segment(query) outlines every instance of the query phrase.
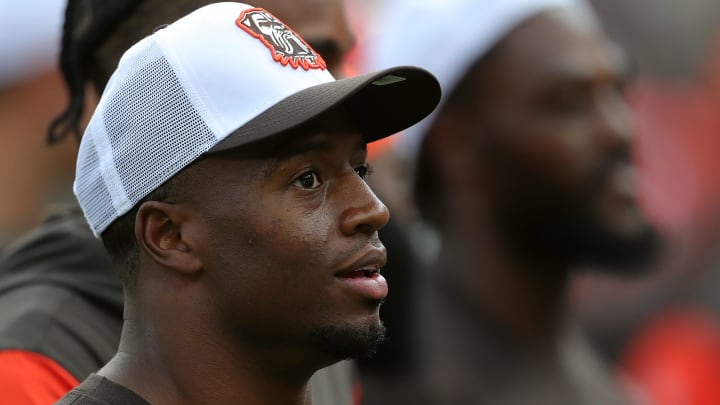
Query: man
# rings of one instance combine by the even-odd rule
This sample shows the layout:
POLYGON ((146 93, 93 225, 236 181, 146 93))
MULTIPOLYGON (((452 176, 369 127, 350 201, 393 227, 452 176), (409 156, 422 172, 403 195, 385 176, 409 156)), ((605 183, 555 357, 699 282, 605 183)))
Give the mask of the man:
MULTIPOLYGON (((50 215, 45 224, 8 247, 0 260, 0 323, 0 387, 5 399, 17 403, 51 403, 109 360, 116 353, 122 322, 122 287, 100 242, 93 237, 79 209, 73 207, 50 215)), ((89 83, 100 94, 123 52, 158 26, 175 20, 200 6, 211 2, 204 0, 184 0, 180 1, 150 0, 81 1, 71 0, 67 6, 61 60, 61 64, 71 97, 68 110, 53 128, 51 139, 58 140, 80 128, 86 103, 93 104, 93 96, 85 98, 84 90, 89 83)), ((324 59, 330 71, 339 76, 342 59, 354 40, 345 19, 341 2, 336 0, 306 0, 299 2, 263 0, 257 4, 271 10, 279 18, 290 23, 324 59)), ((312 392, 316 404, 350 403, 354 369, 348 362, 341 362, 313 376, 312 392)))
MULTIPOLYGON (((293 53, 285 53, 244 23, 256 12, 279 24, 269 12, 240 3, 219 3, 203 7, 137 43, 125 53, 104 92, 82 139, 73 189, 93 233, 104 241, 122 281, 125 295, 124 324, 118 353, 98 372, 58 401, 79 404, 122 400, 126 403, 180 404, 185 403, 310 404, 308 380, 315 371, 342 359, 372 352, 384 333, 377 311, 388 290, 380 271, 387 255, 376 233, 388 220, 388 212, 363 180, 367 172, 365 143, 407 128, 428 114, 439 101, 439 87, 433 76, 422 70, 404 66, 335 82, 317 52, 306 67, 293 53)), ((305 42, 286 26, 284 37, 305 42)))
POLYGON ((548 404, 610 404, 624 401, 605 366, 595 355, 568 314, 568 292, 574 268, 591 267, 629 273, 651 257, 658 239, 637 207, 630 150, 632 131, 622 91, 628 69, 623 55, 602 32, 588 8, 576 1, 551 0, 483 1, 459 0, 450 2, 404 2, 380 21, 375 65, 406 63, 421 65, 438 76, 444 90, 443 102, 433 117, 407 131, 399 144, 415 161, 415 196, 423 217, 436 227, 441 239, 427 303, 421 303, 427 323, 428 357, 421 385, 431 391, 424 396, 435 403, 548 404))

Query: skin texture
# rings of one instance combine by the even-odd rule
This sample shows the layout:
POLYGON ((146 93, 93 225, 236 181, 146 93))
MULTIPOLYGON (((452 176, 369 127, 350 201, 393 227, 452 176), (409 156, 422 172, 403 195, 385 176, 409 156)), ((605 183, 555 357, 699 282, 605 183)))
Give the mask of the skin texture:
POLYGON ((177 175, 183 191, 168 201, 148 201, 141 206, 136 219, 136 237, 141 248, 138 286, 126 290, 126 319, 119 353, 99 374, 127 386, 155 404, 212 403, 309 403, 308 379, 318 369, 346 357, 373 350, 384 332, 378 313, 382 297, 367 297, 338 275, 358 268, 380 269, 386 262, 386 252, 376 232, 388 222, 388 211, 364 181, 367 170, 365 142, 341 112, 335 111, 279 139, 205 157, 177 175), (212 379, 204 378, 209 364, 215 371, 212 379))
MULTIPOLYGON (((478 388, 472 382, 503 374, 483 371, 513 367, 507 364, 477 364, 483 349, 469 337, 459 338, 455 334, 486 336, 482 328, 490 328, 517 353, 527 353, 526 360, 539 355, 547 361, 559 361, 558 348, 568 322, 567 290, 573 269, 583 265, 631 268, 652 256, 658 240, 637 207, 631 160, 632 125, 622 92, 627 73, 624 55, 606 39, 590 16, 577 9, 558 9, 539 14, 514 29, 467 74, 434 123, 424 141, 418 185, 431 178, 437 186, 432 194, 442 196, 424 211, 433 215, 443 239, 435 287, 443 293, 432 317, 433 369, 449 368, 436 388, 447 403, 464 403, 485 389, 492 391, 497 387, 478 388)), ((485 401, 503 403, 502 394, 485 401)))

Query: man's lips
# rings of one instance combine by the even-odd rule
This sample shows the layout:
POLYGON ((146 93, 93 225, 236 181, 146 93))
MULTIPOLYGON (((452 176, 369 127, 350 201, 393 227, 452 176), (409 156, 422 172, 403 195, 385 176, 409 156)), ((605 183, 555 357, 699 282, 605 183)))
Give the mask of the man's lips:
POLYGON ((381 268, 385 265, 387 258, 385 248, 373 249, 367 252, 347 266, 342 270, 335 273, 335 277, 348 287, 358 294, 370 299, 377 300, 382 300, 387 296, 388 288, 386 280, 380 273, 381 268))

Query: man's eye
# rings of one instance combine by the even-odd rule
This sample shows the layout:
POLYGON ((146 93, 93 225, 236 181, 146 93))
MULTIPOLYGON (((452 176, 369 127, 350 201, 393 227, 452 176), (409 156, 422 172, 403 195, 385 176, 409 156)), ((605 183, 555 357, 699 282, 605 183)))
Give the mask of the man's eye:
POLYGON ((560 89, 552 94, 544 105, 551 113, 564 115, 581 113, 589 110, 592 106, 592 96, 585 88, 574 86, 560 89))
POLYGON ((371 174, 371 170, 369 164, 364 164, 360 166, 359 166, 354 169, 357 174, 360 178, 365 179, 371 174))
POLYGON ((293 182, 293 184, 299 187, 309 189, 313 189, 319 187, 321 184, 316 172, 312 171, 309 171, 304 173, 293 182))

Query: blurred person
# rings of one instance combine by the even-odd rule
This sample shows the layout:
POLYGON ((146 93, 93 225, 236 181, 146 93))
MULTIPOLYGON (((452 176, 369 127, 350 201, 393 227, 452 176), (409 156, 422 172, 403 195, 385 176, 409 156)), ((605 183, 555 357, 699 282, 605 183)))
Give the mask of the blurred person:
POLYGON ((316 370, 343 359, 372 353, 385 334, 378 309, 388 290, 380 271, 387 255, 377 233, 388 221, 388 211, 363 180, 368 173, 366 143, 390 135, 424 118, 439 102, 440 88, 434 77, 421 68, 400 67, 335 81, 322 59, 303 39, 265 10, 240 3, 216 3, 201 8, 136 43, 121 58, 82 137, 73 189, 94 235, 101 238, 122 281, 125 298, 123 330, 118 352, 105 366, 59 400, 58 404, 100 404, 109 402, 171 404, 207 402, 222 404, 311 404, 309 380, 316 370), (253 21, 272 21, 274 36, 268 39, 253 21), (274 42, 303 43, 302 51, 274 42))
MULTIPOLYGON (((381 315, 386 327, 386 340, 378 349, 377 353, 370 358, 359 359, 358 363, 363 392, 375 381, 387 381, 394 386, 398 378, 408 373, 416 367, 421 356, 417 328, 419 314, 416 309, 420 281, 416 274, 423 268, 422 258, 413 249, 411 236, 416 224, 414 220, 414 205, 405 198, 401 199, 396 197, 407 196, 407 184, 398 173, 406 168, 401 162, 387 157, 393 153, 392 145, 397 137, 393 136, 368 144, 368 158, 373 170, 383 175, 368 177, 368 183, 381 200, 388 206, 392 214, 388 223, 379 233, 389 253, 385 276, 393 292, 385 301, 381 309, 381 315)), ((350 74, 356 74, 362 66, 367 34, 372 31, 377 19, 374 14, 379 9, 382 2, 374 0, 353 1, 345 1, 349 21, 356 38, 356 44, 345 58, 344 70, 350 74)))
POLYGON ((718 34, 717 20, 720 15, 720 3, 712 0, 693 0, 681 3, 666 1, 655 2, 650 9, 644 1, 593 1, 609 33, 630 52, 636 65, 636 78, 628 90, 639 135, 635 150, 639 168, 644 209, 663 234, 666 241, 663 253, 653 265, 653 276, 625 284, 596 274, 581 281, 575 302, 576 312, 585 329, 598 347, 617 359, 623 371, 633 379, 639 394, 652 404, 720 404, 720 315, 718 298, 718 249, 720 217, 720 182, 717 174, 720 170, 716 154, 720 144, 720 118, 717 113, 720 104, 718 34))
MULTIPOLYGON (((658 235, 638 208, 631 152, 633 131, 623 92, 629 69, 624 53, 606 37, 589 7, 580 1, 546 0, 486 1, 397 1, 381 12, 380 29, 369 48, 372 69, 400 63, 422 66, 437 75, 443 88, 443 101, 432 116, 406 131, 396 142, 396 153, 414 164, 414 192, 420 213, 437 231, 440 242, 424 301, 417 304, 425 322, 426 360, 415 385, 397 395, 417 394, 419 402, 465 404, 612 404, 629 402, 610 365, 596 354, 570 313, 569 286, 576 271, 585 268, 605 269, 620 277, 633 274, 655 256, 660 244, 658 235)), ((366 394, 367 403, 393 403, 383 391, 366 394)), ((426 242, 422 249, 430 252, 434 244, 426 242)))
MULTIPOLYGON (((122 321, 122 286, 102 245, 91 233, 78 207, 71 206, 52 213, 41 226, 13 242, 0 258, 0 350, 0 390, 6 398, 14 398, 14 403, 48 404, 52 402, 110 359, 117 349, 122 321)), ((161 0, 71 1, 67 5, 60 65, 70 93, 68 108, 52 127, 50 139, 56 143, 73 132, 78 136, 88 104, 92 106, 94 94, 86 95, 86 86, 93 85, 89 92, 101 94, 123 51, 158 27, 212 1, 190 0, 168 2, 161 0)), ((345 19, 342 2, 333 0, 304 0, 300 2, 282 2, 274 0, 261 0, 255 4, 270 9, 280 19, 291 24, 325 60, 330 71, 338 75, 344 54, 350 49, 354 40, 345 19)), ((312 392, 316 404, 347 403, 358 395, 354 365, 349 362, 341 362, 313 376, 312 392)), ((37 125, 48 126, 44 120, 25 120, 37 125)), ((37 127, 32 136, 37 138, 44 130, 37 127)), ((71 142, 64 142, 59 148, 74 147, 71 142)), ((59 166, 57 172, 72 171, 59 166)))
POLYGON ((595 343, 611 356, 618 356, 627 340, 645 320, 670 302, 680 289, 701 275, 714 254, 720 221, 720 182, 717 174, 720 168, 715 152, 720 148, 718 107, 717 66, 711 61, 717 53, 713 46, 718 34, 717 20, 720 15, 720 3, 713 0, 692 0, 681 3, 665 0, 654 3, 652 7, 642 0, 598 0, 593 3, 610 36, 627 50, 633 61, 633 80, 627 89, 637 134, 634 149, 643 211, 663 236, 665 242, 662 253, 652 264, 652 276, 630 280, 619 280, 599 274, 586 274, 575 281, 574 305, 579 318, 595 343))
POLYGON ((51 201, 72 201, 70 190, 72 166, 76 148, 71 145, 64 145, 55 149, 44 148, 42 140, 38 135, 44 132, 49 121, 62 109, 65 98, 62 79, 56 66, 57 55, 59 47, 64 0, 45 0, 36 2, 4 1, 0 4, 0 52, 3 56, 0 60, 0 192, 0 250, 13 239, 41 222, 47 204, 51 201))
MULTIPOLYGON (((676 255, 660 269, 672 276, 672 283, 650 291, 653 305, 645 305, 644 317, 630 318, 636 322, 620 348, 619 358, 624 370, 636 380, 640 393, 653 405, 685 404, 699 405, 720 403, 720 327, 720 235, 718 231, 720 186, 715 153, 720 145, 717 134, 720 129, 720 119, 716 113, 720 105, 720 31, 714 34, 715 44, 705 47, 706 56, 684 80, 671 80, 662 76, 652 76, 639 90, 642 94, 644 118, 663 135, 655 141, 661 146, 646 145, 648 155, 655 160, 653 169, 660 170, 660 157, 649 153, 671 146, 675 149, 688 151, 688 160, 685 164, 692 168, 694 184, 686 190, 695 197, 693 210, 670 230, 683 233, 695 242, 688 260, 680 260, 676 255)), ((694 12, 707 12, 706 18, 717 17, 720 10, 714 3, 710 10, 703 8, 694 12)), ((673 190, 673 179, 662 184, 673 190)))

